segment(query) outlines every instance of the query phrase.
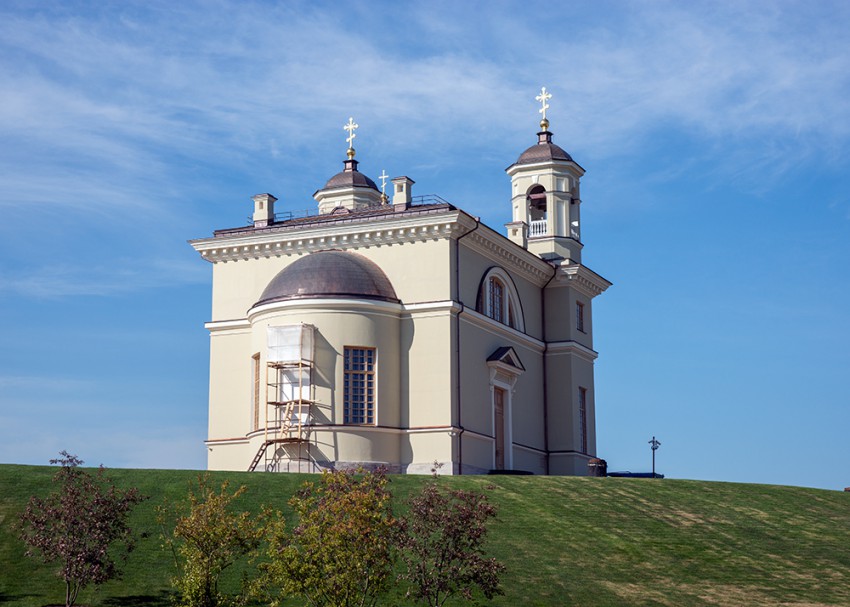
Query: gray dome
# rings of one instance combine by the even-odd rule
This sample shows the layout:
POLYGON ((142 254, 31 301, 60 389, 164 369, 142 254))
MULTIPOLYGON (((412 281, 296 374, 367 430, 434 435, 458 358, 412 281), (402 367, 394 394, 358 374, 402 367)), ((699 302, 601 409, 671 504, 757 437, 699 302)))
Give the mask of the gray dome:
POLYGON ((357 170, 358 162, 352 158, 344 161, 344 170, 330 178, 325 185, 320 191, 346 187, 358 187, 371 189, 378 191, 376 184, 368 177, 357 170))
POLYGON ((537 144, 530 147, 519 156, 515 164, 529 164, 554 160, 571 161, 573 160, 570 155, 557 145, 550 143, 537 144))
POLYGON ((312 253, 295 261, 277 274, 265 289, 256 305, 281 301, 311 298, 361 298, 395 302, 399 302, 391 283, 379 266, 367 258, 357 254, 333 250, 312 253))
POLYGON ((379 191, 373 180, 358 171, 343 171, 331 177, 322 189, 326 190, 344 187, 360 187, 373 189, 379 191))
POLYGON ((515 164, 531 164, 556 160, 573 162, 573 160, 569 154, 557 145, 551 142, 552 136, 551 132, 543 131, 537 134, 539 140, 537 144, 530 147, 521 154, 515 164))

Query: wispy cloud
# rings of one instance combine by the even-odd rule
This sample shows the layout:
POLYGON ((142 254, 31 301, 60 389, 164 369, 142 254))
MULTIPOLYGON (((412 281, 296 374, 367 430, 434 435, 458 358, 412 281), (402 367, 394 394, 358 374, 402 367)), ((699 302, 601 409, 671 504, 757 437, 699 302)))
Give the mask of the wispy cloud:
POLYGON ((22 273, 0 273, 0 297, 3 293, 43 299, 58 299, 71 296, 107 296, 131 293, 146 289, 178 286, 188 284, 202 284, 209 281, 206 265, 183 260, 159 260, 132 262, 125 260, 114 260, 110 265, 90 266, 76 266, 62 263, 42 267, 22 273))
MULTIPOLYGON (((412 57, 403 50, 404 41, 374 34, 384 23, 372 14, 354 29, 321 8, 221 3, 215 12, 189 3, 177 8, 159 7, 138 18, 139 8, 53 19, 10 18, 2 29, 7 48, 30 57, 26 67, 11 71, 0 83, 9 102, 0 115, 5 130, 95 157, 118 170, 165 171, 158 150, 206 159, 237 150, 296 157, 316 135, 341 139, 338 117, 359 112, 381 133, 381 145, 402 146, 425 139, 425 149, 448 138, 469 146, 459 134, 474 134, 475 141, 498 142, 506 130, 517 135, 533 127, 532 88, 545 83, 558 94, 553 122, 582 135, 582 144, 602 154, 635 149, 657 128, 691 129, 695 135, 726 140, 780 133, 845 138, 850 132, 850 111, 843 101, 850 86, 850 59, 831 35, 837 27, 825 10, 800 29, 782 13, 759 6, 698 8, 666 3, 623 5, 615 30, 598 23, 579 37, 570 35, 571 13, 547 4, 547 23, 565 25, 564 36, 540 36, 538 17, 513 14, 506 5, 480 19, 486 30, 505 33, 491 54, 486 46, 487 32, 454 31, 458 26, 435 24, 434 10, 413 12, 405 29, 426 39, 430 52, 412 57)), ((477 7, 454 8, 464 24, 463 14, 477 7)))
MULTIPOLYGON (((353 114, 363 128, 357 142, 364 169, 417 170, 433 176, 468 166, 470 157, 491 159, 498 168, 532 140, 538 117, 532 96, 544 84, 556 94, 550 114, 558 142, 582 159, 643 162, 671 132, 700 151, 647 173, 649 180, 699 167, 721 183, 731 178, 762 188, 803 161, 841 164, 847 155, 850 126, 850 55, 844 51, 842 24, 850 21, 850 6, 826 3, 802 12, 797 4, 684 5, 670 2, 612 3, 603 9, 532 2, 520 11, 514 3, 464 4, 435 2, 416 6, 352 5, 344 22, 334 4, 221 2, 213 10, 201 3, 64 4, 37 11, 0 8, 0 96, 0 134, 5 138, 0 154, 0 230, 19 245, 0 244, 0 254, 13 259, 57 245, 78 250, 109 247, 122 229, 139 241, 169 230, 171 240, 192 236, 186 219, 203 214, 212 223, 217 208, 228 209, 226 226, 237 217, 221 187, 236 184, 245 197, 272 189, 298 209, 311 204, 310 195, 337 168, 343 149, 342 121, 353 114), (21 244, 20 229, 36 220, 43 221, 21 244), (90 237, 91 227, 113 231, 103 239, 90 237), (78 220, 72 231, 57 228, 78 220)), ((161 278, 144 278, 142 269, 44 267, 22 274, 0 272, 5 289, 31 295, 120 292, 130 285, 161 284, 161 278)), ((153 257, 171 257, 159 242, 148 249, 153 257)))

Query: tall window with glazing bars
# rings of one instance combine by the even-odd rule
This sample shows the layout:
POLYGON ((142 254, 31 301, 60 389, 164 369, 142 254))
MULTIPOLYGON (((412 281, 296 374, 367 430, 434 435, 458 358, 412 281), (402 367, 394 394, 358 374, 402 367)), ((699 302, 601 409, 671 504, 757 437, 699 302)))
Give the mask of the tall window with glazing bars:
POLYGON ((583 387, 579 387, 579 430, 580 452, 586 454, 588 450, 587 411, 587 389, 583 387))
POLYGON ((375 393, 376 389, 375 380, 375 372, 376 352, 374 348, 351 347, 345 346, 344 351, 344 424, 374 424, 375 393))

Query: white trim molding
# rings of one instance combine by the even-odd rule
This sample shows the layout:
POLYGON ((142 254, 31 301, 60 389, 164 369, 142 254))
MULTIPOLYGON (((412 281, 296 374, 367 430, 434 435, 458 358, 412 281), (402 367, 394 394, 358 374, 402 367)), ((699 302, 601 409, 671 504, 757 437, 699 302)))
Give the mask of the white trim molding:
POLYGON ((546 354, 558 355, 559 354, 572 354, 580 357, 590 362, 592 362, 597 359, 598 353, 590 348, 581 344, 577 341, 569 340, 571 341, 550 342, 546 347, 546 354))
POLYGON ((540 340, 509 326, 494 320, 472 308, 465 307, 460 318, 469 323, 500 337, 511 340, 518 345, 540 352, 544 350, 546 344, 540 340))
POLYGON ((481 313, 521 332, 525 331, 524 311, 513 279, 505 269, 499 266, 492 266, 485 274, 481 282, 480 291, 477 296, 477 301, 482 307, 481 313), (499 312, 502 317, 501 321, 489 316, 488 312, 492 308, 490 282, 494 278, 503 285, 505 291, 502 296, 502 308, 499 312), (509 323, 512 311, 514 319, 514 326, 509 323))
POLYGON ((504 393, 503 412, 502 420, 503 426, 502 432, 504 456, 504 469, 513 470, 512 409, 513 393, 518 379, 525 371, 518 356, 512 347, 506 347, 501 356, 495 357, 499 351, 494 352, 493 358, 485 362, 489 370, 489 386, 491 409, 491 431, 493 438, 493 466, 495 470, 497 464, 496 453, 497 444, 496 417, 496 389, 500 389, 504 393))
POLYGON ((583 265, 578 263, 563 263, 558 267, 558 271, 550 286, 570 286, 591 299, 599 295, 612 285, 612 283, 583 265))
POLYGON ((342 250, 420 241, 454 238, 474 228, 474 220, 460 211, 454 210, 436 215, 419 215, 412 217, 381 217, 379 221, 372 217, 362 222, 330 222, 325 225, 304 226, 303 224, 283 225, 278 229, 266 229, 228 234, 220 234, 214 237, 189 240, 190 245, 205 259, 213 263, 241 260, 276 257, 298 253, 308 253, 332 248, 342 250))
POLYGON ((551 265, 536 255, 524 249, 504 236, 496 232, 487 226, 482 224, 480 229, 473 232, 461 241, 462 244, 479 253, 498 264, 502 264, 508 269, 515 272, 538 287, 542 287, 551 278, 553 269, 551 265))

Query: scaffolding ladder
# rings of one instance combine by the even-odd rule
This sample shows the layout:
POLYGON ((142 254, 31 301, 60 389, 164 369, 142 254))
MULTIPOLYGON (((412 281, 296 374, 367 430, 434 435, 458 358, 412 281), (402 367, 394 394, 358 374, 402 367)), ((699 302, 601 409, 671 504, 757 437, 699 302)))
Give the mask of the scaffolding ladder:
POLYGON ((264 471, 275 471, 279 469, 281 458, 278 454, 280 447, 297 447, 299 470, 301 461, 309 461, 309 440, 311 407, 314 403, 312 399, 304 396, 306 391, 310 397, 312 390, 312 364, 308 361, 301 360, 292 362, 268 361, 266 365, 266 379, 264 440, 249 467, 248 471, 255 471, 262 460, 264 471), (306 451, 307 457, 302 457, 306 451))

